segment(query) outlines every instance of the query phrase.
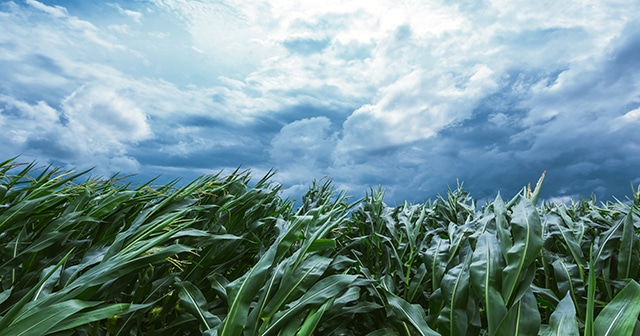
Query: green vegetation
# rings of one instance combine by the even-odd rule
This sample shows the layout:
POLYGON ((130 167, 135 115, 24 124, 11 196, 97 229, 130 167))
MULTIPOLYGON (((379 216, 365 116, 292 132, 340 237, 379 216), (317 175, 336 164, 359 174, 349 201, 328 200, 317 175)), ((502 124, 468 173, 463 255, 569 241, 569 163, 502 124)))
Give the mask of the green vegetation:
POLYGON ((272 173, 251 186, 248 172, 235 172, 228 176, 203 176, 182 187, 175 182, 155 188, 151 182, 135 187, 113 178, 99 179, 50 167, 38 170, 34 164, 18 165, 13 159, 0 163, 0 335, 162 335, 580 335, 631 335, 637 328, 640 309, 639 271, 640 267, 640 190, 626 203, 595 204, 592 199, 570 204, 537 204, 541 180, 533 191, 527 188, 506 203, 500 196, 481 208, 460 188, 425 204, 384 205, 382 190, 373 190, 361 200, 349 202, 345 194, 337 192, 328 181, 314 182, 298 207, 278 196, 278 186, 269 182, 272 173))

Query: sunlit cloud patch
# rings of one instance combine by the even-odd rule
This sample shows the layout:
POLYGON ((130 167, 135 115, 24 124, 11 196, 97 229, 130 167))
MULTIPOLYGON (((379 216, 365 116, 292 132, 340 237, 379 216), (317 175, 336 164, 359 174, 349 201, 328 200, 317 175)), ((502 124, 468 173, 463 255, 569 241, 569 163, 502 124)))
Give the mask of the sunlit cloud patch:
POLYGON ((25 0, 0 1, 0 154, 81 168, 96 167, 99 174, 135 173, 143 180, 158 175, 188 178, 243 166, 259 174, 276 169, 274 180, 283 185, 286 194, 297 197, 313 179, 328 177, 357 196, 378 184, 386 188, 389 199, 419 201, 444 192, 460 180, 477 198, 492 197, 499 191, 510 194, 548 170, 543 197, 565 201, 567 197, 627 195, 630 183, 640 183, 640 132, 640 5, 637 1, 597 2, 460 1, 358 2, 327 1, 320 3, 281 1, 187 1, 157 0, 134 2, 116 1, 105 3, 25 0))

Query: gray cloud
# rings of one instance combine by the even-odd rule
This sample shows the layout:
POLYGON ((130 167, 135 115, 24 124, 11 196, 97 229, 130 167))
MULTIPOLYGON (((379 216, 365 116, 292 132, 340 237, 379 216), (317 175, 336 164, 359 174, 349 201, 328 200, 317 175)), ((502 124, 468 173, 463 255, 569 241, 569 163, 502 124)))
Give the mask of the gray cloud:
POLYGON ((59 6, 31 0, 23 3, 3 2, 0 7, 0 152, 78 167, 99 166, 101 175, 116 171, 141 173, 145 178, 156 175, 192 177, 242 165, 259 175, 274 167, 289 196, 299 196, 314 178, 332 177, 338 185, 357 195, 381 183, 387 190, 390 201, 421 201, 454 186, 458 178, 478 198, 492 198, 499 191, 510 196, 527 182, 535 182, 543 170, 548 170, 544 198, 588 197, 594 191, 600 198, 627 194, 629 182, 639 183, 640 70, 640 5, 636 2, 608 3, 558 2, 551 4, 520 1, 498 3, 482 1, 401 3, 328 1, 321 6, 295 5, 287 1, 258 1, 253 3, 156 0, 149 2, 116 2, 106 5, 84 2, 59 6))

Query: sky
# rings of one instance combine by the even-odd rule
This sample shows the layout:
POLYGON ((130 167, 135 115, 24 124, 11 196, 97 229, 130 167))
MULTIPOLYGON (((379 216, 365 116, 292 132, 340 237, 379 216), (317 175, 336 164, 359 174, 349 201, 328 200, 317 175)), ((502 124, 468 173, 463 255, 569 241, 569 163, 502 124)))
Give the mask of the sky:
POLYGON ((510 198, 528 183, 534 184, 546 169, 542 198, 559 201, 595 196, 599 200, 632 197, 631 187, 640 185, 640 4, 637 0, 565 1, 493 0, 355 1, 221 0, 53 1, 0 1, 0 161, 19 155, 18 161, 51 164, 71 169, 93 169, 92 175, 132 174, 141 182, 161 175, 159 181, 180 178, 187 182, 203 174, 231 173, 237 168, 250 169, 256 180, 271 170, 278 171, 271 181, 282 185, 283 196, 298 200, 315 179, 332 178, 335 187, 357 197, 380 186, 385 190, 387 203, 421 202, 444 194, 460 182, 476 199, 510 198))

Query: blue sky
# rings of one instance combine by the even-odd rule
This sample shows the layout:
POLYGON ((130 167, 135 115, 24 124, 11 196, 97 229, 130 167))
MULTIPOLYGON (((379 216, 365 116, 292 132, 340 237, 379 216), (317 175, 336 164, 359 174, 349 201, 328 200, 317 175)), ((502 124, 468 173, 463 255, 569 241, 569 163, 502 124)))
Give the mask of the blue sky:
POLYGON ((108 176, 116 172, 135 174, 141 182, 159 175, 168 180, 179 177, 187 181, 201 175, 249 167, 258 178, 271 169, 279 171, 272 181, 283 184, 285 196, 298 198, 316 178, 331 177, 338 187, 357 197, 378 184, 386 190, 388 202, 419 202, 445 192, 459 180, 477 198, 509 197, 547 170, 543 198, 558 200, 596 196, 601 200, 632 195, 630 185, 640 183, 640 2, 633 0, 603 1, 448 1, 251 1, 148 0, 103 2, 99 1, 0 1, 0 153, 4 159, 20 154, 20 161, 36 161, 80 169, 95 167, 93 174, 108 176))

